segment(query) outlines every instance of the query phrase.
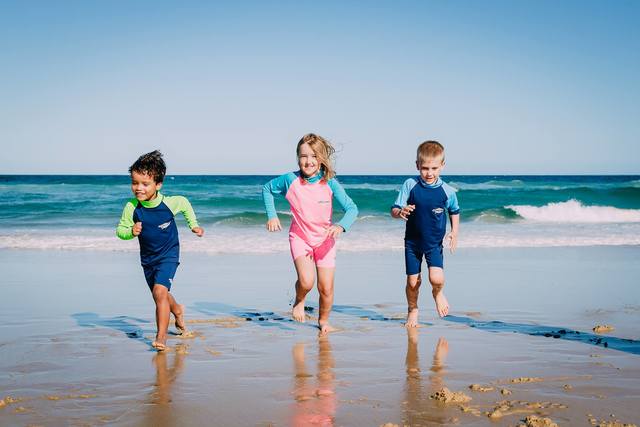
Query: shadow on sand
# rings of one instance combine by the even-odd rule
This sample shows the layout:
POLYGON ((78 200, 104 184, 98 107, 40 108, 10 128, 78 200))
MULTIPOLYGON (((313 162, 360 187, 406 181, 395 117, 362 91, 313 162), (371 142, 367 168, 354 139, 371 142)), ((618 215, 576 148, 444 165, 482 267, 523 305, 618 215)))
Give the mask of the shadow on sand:
POLYGON ((75 313, 70 316, 76 320, 78 326, 90 328, 100 327, 113 329, 124 333, 128 338, 140 341, 146 344, 151 348, 152 343, 150 339, 144 337, 144 330, 137 324, 141 323, 146 324, 151 323, 147 320, 126 316, 104 317, 92 312, 83 312, 81 313, 75 313))
MULTIPOLYGON (((509 323, 498 321, 480 321, 465 317, 449 315, 442 320, 460 324, 464 324, 470 327, 489 332, 508 332, 580 342, 586 344, 613 349, 627 353, 640 355, 640 341, 596 334, 589 332, 583 332, 561 327, 518 323, 509 323)), ((405 323, 404 319, 391 318, 373 310, 356 306, 334 305, 333 311, 344 314, 372 320, 405 323)), ((426 322, 420 322, 420 324, 429 326, 434 325, 426 322)))
MULTIPOLYGON (((282 315, 272 312, 260 312, 255 310, 214 302, 196 302, 189 308, 191 309, 210 316, 221 315, 233 316, 246 321, 254 322, 258 325, 265 327, 275 327, 284 330, 295 330, 288 324, 294 321, 282 315)), ((314 325, 309 325, 309 322, 304 324, 315 327, 314 325)))
MULTIPOLYGON (((332 311, 343 314, 357 317, 369 320, 391 322, 403 324, 406 322, 406 318, 389 317, 375 311, 361 307, 356 306, 344 305, 334 305, 332 311)), ((427 322, 418 322, 422 325, 431 326, 434 324, 427 322)))
POLYGON ((499 321, 492 321, 484 322, 465 317, 450 315, 444 318, 444 320, 456 323, 467 325, 474 328, 490 332, 508 332, 519 333, 534 336, 544 336, 544 337, 574 341, 616 350, 632 354, 640 354, 640 341, 609 336, 600 335, 589 332, 583 332, 570 329, 553 326, 538 325, 514 323, 507 323, 499 321))

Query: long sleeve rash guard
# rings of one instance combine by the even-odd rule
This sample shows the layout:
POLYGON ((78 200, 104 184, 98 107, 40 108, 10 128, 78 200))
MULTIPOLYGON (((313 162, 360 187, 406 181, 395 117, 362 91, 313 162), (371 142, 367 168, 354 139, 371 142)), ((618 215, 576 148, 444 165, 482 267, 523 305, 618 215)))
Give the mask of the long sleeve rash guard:
POLYGON ((337 224, 347 232, 356 219, 358 214, 357 206, 347 194, 341 184, 334 178, 327 181, 322 181, 322 173, 310 178, 303 178, 299 172, 291 172, 273 179, 263 186, 263 198, 266 211, 269 219, 277 218, 273 195, 283 194, 289 203, 293 217, 290 232, 294 232, 299 235, 311 246, 315 246, 323 242, 326 236, 326 228, 331 225, 332 203, 334 197, 345 213, 343 217, 337 224))
POLYGON ((124 208, 121 218, 116 230, 116 235, 123 240, 129 240, 135 237, 132 232, 133 225, 137 222, 142 222, 142 231, 138 238, 140 246, 141 265, 152 265, 163 262, 179 262, 179 247, 178 232, 174 217, 179 213, 183 214, 190 229, 198 227, 197 220, 193 208, 187 199, 182 196, 165 196, 158 192, 157 197, 150 201, 139 201, 134 198, 128 201, 124 208))

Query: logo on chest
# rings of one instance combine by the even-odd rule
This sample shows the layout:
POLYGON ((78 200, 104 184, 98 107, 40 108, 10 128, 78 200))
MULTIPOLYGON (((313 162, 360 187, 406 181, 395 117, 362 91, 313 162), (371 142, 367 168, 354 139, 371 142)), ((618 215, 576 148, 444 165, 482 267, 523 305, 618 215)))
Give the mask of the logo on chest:
POLYGON ((439 215, 443 213, 444 211, 444 209, 439 207, 437 208, 432 209, 432 211, 435 215, 439 215))
POLYGON ((158 228, 162 229, 163 230, 164 230, 170 226, 171 225, 171 221, 158 225, 158 228))
POLYGON ((320 200, 319 199, 318 204, 326 204, 330 203, 330 200, 320 200))

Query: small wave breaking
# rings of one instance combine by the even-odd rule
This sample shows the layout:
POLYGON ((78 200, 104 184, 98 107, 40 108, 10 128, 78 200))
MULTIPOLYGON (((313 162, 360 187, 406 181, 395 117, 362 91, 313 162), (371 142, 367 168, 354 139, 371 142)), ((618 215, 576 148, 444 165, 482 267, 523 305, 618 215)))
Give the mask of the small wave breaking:
POLYGON ((566 223, 633 223, 640 222, 640 210, 632 209, 624 209, 607 206, 588 206, 584 205, 578 200, 572 199, 565 202, 552 203, 539 207, 528 205, 509 205, 504 207, 510 209, 526 220, 541 222, 566 223))

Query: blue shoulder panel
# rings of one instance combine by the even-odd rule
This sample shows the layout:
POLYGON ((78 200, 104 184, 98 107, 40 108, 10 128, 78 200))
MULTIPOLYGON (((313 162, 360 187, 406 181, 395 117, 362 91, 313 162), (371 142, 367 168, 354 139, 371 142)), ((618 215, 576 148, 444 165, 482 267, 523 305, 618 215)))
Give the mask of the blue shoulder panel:
POLYGON ((447 196, 447 207, 449 215, 454 215, 459 214, 460 210, 455 189, 449 185, 443 182, 443 188, 447 196))
POLYGON ((298 174, 294 172, 290 172, 273 179, 264 185, 262 190, 263 200, 268 219, 277 218, 277 213, 275 208, 274 195, 279 194, 286 195, 290 186, 297 178, 298 174))
POLYGON ((397 197, 395 202, 392 206, 392 208, 398 208, 402 209, 406 204, 412 189, 414 188, 418 181, 417 177, 413 177, 406 180, 402 186, 397 197))

